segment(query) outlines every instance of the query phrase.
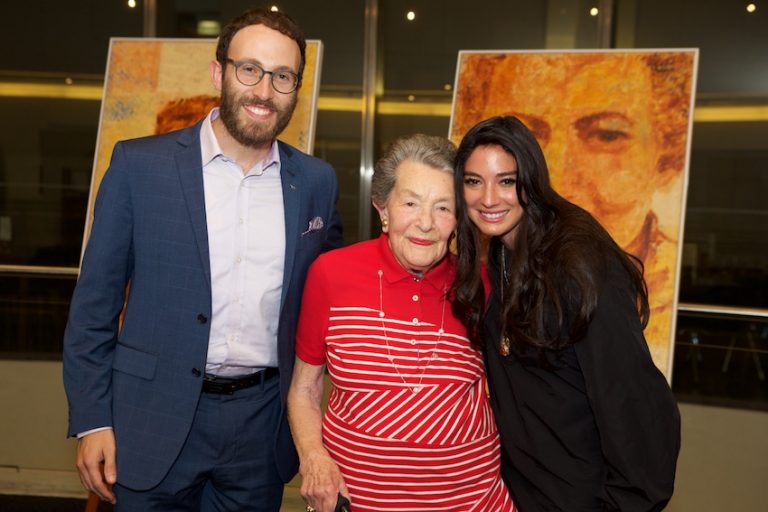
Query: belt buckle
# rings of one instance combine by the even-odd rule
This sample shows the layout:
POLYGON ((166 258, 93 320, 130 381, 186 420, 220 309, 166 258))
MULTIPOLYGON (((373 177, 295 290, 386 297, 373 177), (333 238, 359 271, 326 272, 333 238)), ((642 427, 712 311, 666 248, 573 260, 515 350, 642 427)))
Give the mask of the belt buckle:
POLYGON ((207 389, 207 393, 218 394, 223 394, 232 395, 235 391, 234 387, 234 383, 220 382, 216 376, 213 376, 204 380, 204 385, 207 389))

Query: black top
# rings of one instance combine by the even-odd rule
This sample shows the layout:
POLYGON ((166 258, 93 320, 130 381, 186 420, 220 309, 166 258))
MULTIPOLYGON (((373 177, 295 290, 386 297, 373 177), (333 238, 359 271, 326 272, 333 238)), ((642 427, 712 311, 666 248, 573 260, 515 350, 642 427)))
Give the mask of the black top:
MULTIPOLYGON (((521 512, 552 511, 651 511, 663 509, 672 495, 676 462, 680 444, 680 419, 675 400, 664 377, 652 362, 634 302, 627 292, 629 280, 618 264, 607 276, 601 288, 599 301, 585 339, 559 352, 550 351, 545 355, 550 367, 542 364, 535 353, 513 352, 504 358, 499 352, 500 329, 498 321, 500 298, 499 264, 491 256, 488 271, 493 288, 483 330, 491 400, 501 437, 502 451, 502 475, 521 512)), ((499 258, 497 244, 491 254, 499 258)))

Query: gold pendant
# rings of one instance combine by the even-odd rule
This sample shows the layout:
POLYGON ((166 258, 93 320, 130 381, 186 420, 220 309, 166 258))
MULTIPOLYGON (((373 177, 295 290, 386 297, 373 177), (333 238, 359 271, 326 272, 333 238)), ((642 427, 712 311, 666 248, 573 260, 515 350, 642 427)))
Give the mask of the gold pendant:
POLYGON ((500 341, 499 352, 502 357, 506 357, 510 355, 510 341, 508 336, 503 335, 500 341))

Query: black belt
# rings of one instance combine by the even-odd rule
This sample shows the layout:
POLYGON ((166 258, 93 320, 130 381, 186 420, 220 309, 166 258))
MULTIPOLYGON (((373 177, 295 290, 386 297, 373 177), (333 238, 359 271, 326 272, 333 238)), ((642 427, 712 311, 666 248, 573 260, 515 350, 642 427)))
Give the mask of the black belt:
POLYGON ((229 378, 206 374, 203 380, 202 390, 204 393, 219 394, 232 394, 236 391, 261 384, 280 374, 278 368, 270 367, 263 370, 247 376, 238 378, 229 378))

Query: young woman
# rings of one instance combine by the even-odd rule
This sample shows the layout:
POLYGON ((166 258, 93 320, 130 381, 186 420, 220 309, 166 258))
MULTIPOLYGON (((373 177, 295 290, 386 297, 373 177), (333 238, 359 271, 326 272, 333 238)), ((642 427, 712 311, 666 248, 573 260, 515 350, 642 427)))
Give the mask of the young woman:
POLYGON ((520 511, 646 511, 662 509, 671 497, 679 445, 679 412, 668 384, 653 363, 642 332, 648 316, 648 299, 640 262, 623 251, 589 213, 561 197, 552 189, 544 156, 533 134, 515 117, 495 117, 479 123, 466 134, 458 149, 455 178, 457 190, 458 258, 454 308, 457 316, 465 321, 470 337, 485 347, 490 396, 502 442, 502 475, 520 511), (487 258, 488 278, 483 286, 480 259, 481 237, 491 237, 487 258))

